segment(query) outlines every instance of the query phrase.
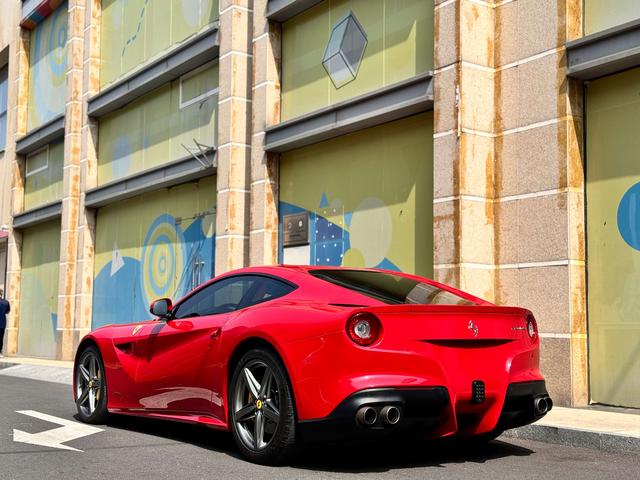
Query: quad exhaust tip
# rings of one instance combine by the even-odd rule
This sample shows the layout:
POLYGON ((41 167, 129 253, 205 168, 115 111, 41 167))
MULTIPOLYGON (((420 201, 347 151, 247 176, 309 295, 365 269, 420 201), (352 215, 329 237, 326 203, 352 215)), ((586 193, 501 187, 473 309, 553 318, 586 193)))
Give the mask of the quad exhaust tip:
POLYGON ((373 425, 377 420, 378 416, 376 410, 372 407, 365 406, 359 409, 356 414, 356 419, 359 424, 363 426, 369 427, 373 425))
POLYGON ((381 417, 384 424, 390 426, 395 425, 399 422, 400 418, 400 412, 398 408, 394 406, 384 406, 381 411, 381 417))
POLYGON ((401 413, 398 407, 391 405, 383 406, 379 411, 375 408, 370 406, 362 406, 356 413, 356 420, 359 425, 366 427, 372 427, 380 420, 383 426, 394 426, 400 421, 401 413))
POLYGON ((553 406, 553 402, 549 396, 542 396, 534 399, 534 407, 536 415, 543 415, 547 413, 551 410, 553 406))

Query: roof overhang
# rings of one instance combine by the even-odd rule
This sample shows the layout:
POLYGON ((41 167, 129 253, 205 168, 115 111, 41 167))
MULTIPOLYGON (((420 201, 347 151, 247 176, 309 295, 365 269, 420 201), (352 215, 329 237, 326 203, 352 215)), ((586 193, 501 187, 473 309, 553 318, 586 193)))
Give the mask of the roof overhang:
POLYGON ((278 124, 266 129, 265 150, 272 152, 284 152, 310 145, 337 137, 420 113, 433 110, 433 74, 429 72, 371 92, 278 124))
POLYGON ((65 127, 65 119, 64 115, 60 115, 43 125, 29 132, 17 141, 16 146, 16 153, 20 155, 27 155, 54 141, 64 137, 65 127))
POLYGON ((567 55, 567 76, 584 80, 589 80, 620 72, 627 69, 640 66, 640 19, 639 19, 566 43, 567 55))
POLYGON ((208 176, 215 175, 217 168, 215 150, 213 148, 203 152, 213 160, 208 165, 205 158, 191 156, 187 156, 174 162, 105 184, 85 192, 85 206, 89 208, 97 208, 146 193, 200 179, 208 176))
POLYGON ((118 109, 138 98, 198 67, 210 61, 217 59, 219 55, 219 45, 218 22, 213 26, 189 39, 182 44, 152 62, 143 68, 132 73, 114 84, 107 87, 88 101, 88 114, 93 117, 101 117, 118 109))
POLYGON ((14 229, 22 229, 31 227, 41 223, 47 222, 61 217, 62 209, 62 200, 53 202, 34 208, 13 216, 13 225, 14 229))
POLYGON ((280 22, 284 22, 325 0, 269 0, 268 2, 266 15, 269 20, 280 22))

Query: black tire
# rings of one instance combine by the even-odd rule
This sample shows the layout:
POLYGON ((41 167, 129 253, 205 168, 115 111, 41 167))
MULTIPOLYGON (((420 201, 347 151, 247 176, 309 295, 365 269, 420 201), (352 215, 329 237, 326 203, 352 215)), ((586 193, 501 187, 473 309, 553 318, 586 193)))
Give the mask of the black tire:
POLYGON ((240 359, 234 369, 228 389, 228 415, 231 431, 235 441, 242 455, 252 462, 267 465, 274 465, 281 464, 289 460, 295 451, 295 428, 296 420, 294 397, 285 366, 277 355, 266 349, 254 349, 244 354, 240 359), (241 421, 236 414, 239 401, 241 405, 246 403, 245 408, 250 408, 255 397, 248 390, 245 368, 254 369, 259 373, 261 368, 265 372, 262 381, 267 375, 266 367, 272 371, 272 378, 268 385, 269 392, 264 396, 259 396, 255 401, 256 406, 260 398, 264 400, 263 407, 255 406, 253 424, 251 418, 241 421), (262 431, 271 437, 260 449, 256 447, 256 436, 250 441, 251 433, 246 433, 256 426, 257 419, 264 417, 262 431), (277 401, 280 419, 276 422, 269 419, 265 412, 277 401), (267 426, 272 426, 273 432, 267 433, 267 426), (257 416, 260 409, 262 413, 260 417, 257 416), (272 384, 275 379, 275 390, 272 384))
POLYGON ((108 416, 107 405, 107 385, 104 366, 100 352, 98 348, 92 345, 84 349, 80 355, 74 369, 74 400, 76 404, 79 419, 85 423, 94 424, 104 424, 108 416), (95 369, 95 375, 90 375, 87 379, 86 371, 91 369, 86 365, 94 365, 95 369), (94 397, 93 404, 93 410, 89 395, 93 392, 94 397), (87 399, 82 395, 87 391, 87 399), (82 367, 86 367, 83 374, 82 367))

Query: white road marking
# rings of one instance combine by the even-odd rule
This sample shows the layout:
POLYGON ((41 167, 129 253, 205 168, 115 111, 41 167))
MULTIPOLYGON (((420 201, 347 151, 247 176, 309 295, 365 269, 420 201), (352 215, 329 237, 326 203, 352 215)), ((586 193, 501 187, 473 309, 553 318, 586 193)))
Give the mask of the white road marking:
POLYGON ((67 420, 32 410, 24 410, 15 412, 25 415, 60 425, 59 427, 33 434, 28 433, 17 429, 13 429, 13 441, 17 442, 31 444, 53 448, 82 452, 83 451, 63 444, 64 443, 83 437, 104 431, 105 430, 82 423, 67 420))

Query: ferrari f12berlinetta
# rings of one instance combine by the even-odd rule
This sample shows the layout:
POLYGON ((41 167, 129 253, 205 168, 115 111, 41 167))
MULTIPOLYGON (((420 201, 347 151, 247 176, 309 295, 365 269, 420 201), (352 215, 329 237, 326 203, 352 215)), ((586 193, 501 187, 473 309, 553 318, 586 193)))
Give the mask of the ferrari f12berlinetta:
POLYGON ((280 463, 290 456, 296 445, 307 440, 368 440, 396 436, 421 439, 454 436, 493 438, 505 430, 531 423, 545 415, 553 407, 539 368, 539 342, 536 322, 531 312, 522 308, 500 307, 448 286, 413 275, 380 270, 298 266, 250 267, 221 275, 196 289, 174 304, 170 299, 155 300, 149 309, 156 319, 134 324, 115 324, 97 329, 83 338, 76 353, 74 372, 74 398, 81 421, 102 423, 110 412, 195 423, 231 431, 240 451, 250 460, 261 463, 280 463))

